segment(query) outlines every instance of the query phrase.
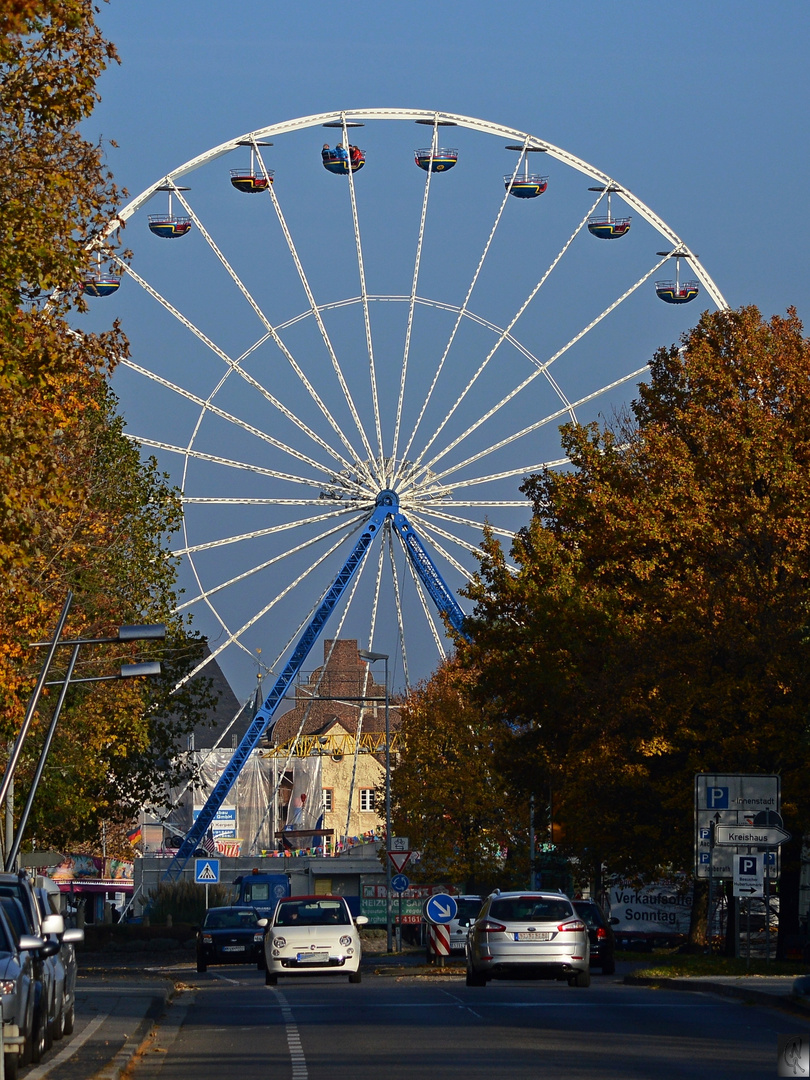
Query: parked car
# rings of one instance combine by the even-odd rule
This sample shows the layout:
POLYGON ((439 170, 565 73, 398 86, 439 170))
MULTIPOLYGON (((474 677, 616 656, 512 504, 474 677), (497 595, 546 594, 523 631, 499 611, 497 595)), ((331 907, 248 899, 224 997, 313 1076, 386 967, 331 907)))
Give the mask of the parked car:
POLYGON ((590 965, 601 967, 602 974, 611 975, 615 973, 615 937, 613 928, 620 920, 606 917, 600 905, 592 900, 580 900, 574 899, 573 907, 588 929, 590 948, 590 965))
POLYGON ((17 1080, 19 1066, 30 1063, 34 1026, 35 983, 32 955, 44 945, 44 939, 30 935, 18 936, 2 909, 0 909, 0 999, 2 1003, 4 1077, 8 1080, 17 1080))
POLYGON ((470 928, 466 948, 467 986, 484 986, 492 978, 534 978, 567 979, 569 986, 586 987, 590 985, 588 932, 584 922, 577 915, 570 900, 564 894, 537 892, 501 892, 497 890, 485 900, 478 917, 470 928))
MULTIPOLYGON (((84 940, 84 930, 77 928, 66 928, 60 933, 53 932, 47 937, 58 942, 60 947, 59 952, 54 954, 53 961, 57 970, 57 982, 61 989, 61 997, 57 988, 56 1013, 53 1029, 53 1038, 57 1040, 73 1033, 75 1022, 75 995, 77 975, 77 963, 75 944, 84 940), (60 978, 59 968, 62 969, 60 978)), ((43 921, 54 915, 64 919, 54 906, 58 901, 58 887, 52 882, 42 879, 36 879, 43 882, 35 887, 35 894, 43 921)), ((55 927, 53 920, 49 925, 55 927)))
POLYGON ((279 976, 314 975, 348 975, 349 983, 361 982, 360 963, 362 952, 358 928, 369 921, 364 915, 353 918, 345 897, 325 895, 320 896, 296 896, 279 900, 267 930, 265 941, 266 981, 267 985, 276 985, 279 976))
POLYGON ((31 1046, 31 1060, 36 1063, 52 1044, 59 1009, 61 1002, 58 965, 51 959, 60 949, 59 940, 50 939, 51 934, 59 939, 65 930, 64 921, 61 915, 49 915, 43 918, 35 895, 33 883, 24 870, 16 874, 0 872, 0 901, 5 907, 11 921, 16 924, 18 936, 31 935, 46 939, 41 948, 32 954, 36 984, 34 1015, 34 1036, 31 1046), (17 901, 22 914, 22 921, 16 907, 5 904, 9 900, 17 901))
POLYGON ((476 895, 463 895, 454 897, 458 910, 455 918, 449 922, 450 950, 451 954, 459 954, 464 955, 469 928, 480 912, 483 901, 483 897, 476 895))
POLYGON ((207 910, 203 923, 197 932, 196 956, 198 972, 206 972, 208 964, 256 963, 258 967, 263 967, 263 952, 264 930, 267 920, 260 917, 256 910, 251 907, 215 907, 207 910))

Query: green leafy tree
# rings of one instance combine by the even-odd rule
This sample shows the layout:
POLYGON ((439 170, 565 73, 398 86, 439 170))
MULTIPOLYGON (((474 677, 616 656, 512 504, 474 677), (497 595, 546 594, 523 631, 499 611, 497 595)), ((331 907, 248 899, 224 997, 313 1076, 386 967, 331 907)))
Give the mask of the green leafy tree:
POLYGON ((807 720, 810 692, 807 631, 810 560, 810 349, 794 312, 764 322, 755 307, 704 315, 679 348, 660 349, 630 414, 604 430, 568 425, 562 434, 572 471, 531 476, 523 486, 535 509, 532 522, 514 541, 518 575, 511 577, 498 543, 487 537, 480 574, 469 591, 477 606, 470 628, 475 642, 463 654, 480 671, 479 690, 513 724, 539 774, 549 779, 569 850, 585 858, 597 855, 619 871, 653 870, 657 863, 691 866, 693 773, 701 771, 781 773, 786 826, 800 835, 809 823, 810 792, 803 780, 808 762, 807 720))

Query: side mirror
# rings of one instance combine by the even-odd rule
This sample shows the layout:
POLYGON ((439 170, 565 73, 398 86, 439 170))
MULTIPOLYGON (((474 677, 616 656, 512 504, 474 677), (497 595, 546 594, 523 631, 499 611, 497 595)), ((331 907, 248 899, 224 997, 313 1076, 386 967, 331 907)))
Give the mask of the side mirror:
POLYGON ((19 942, 20 951, 35 951, 44 948, 46 942, 44 938, 36 935, 21 935, 19 942))
POLYGON ((85 938, 85 933, 84 929, 76 928, 70 928, 64 931, 62 938, 62 943, 74 944, 83 942, 85 938))
POLYGON ((369 921, 367 916, 360 915, 355 918, 355 925, 360 926, 366 925, 369 921))
POLYGON ((43 918, 41 927, 43 935, 55 934, 61 936, 65 930, 64 918, 60 915, 52 914, 43 918))
POLYGON ((39 951, 40 957, 44 958, 52 956, 58 953, 61 947, 59 940, 55 938, 50 938, 41 947, 39 951))
POLYGON ((620 921, 619 919, 615 917, 611 917, 609 920, 609 924, 612 925, 617 925, 621 922, 620 921))
POLYGON ((269 918, 260 918, 257 923, 258 927, 266 928, 269 924, 269 918))

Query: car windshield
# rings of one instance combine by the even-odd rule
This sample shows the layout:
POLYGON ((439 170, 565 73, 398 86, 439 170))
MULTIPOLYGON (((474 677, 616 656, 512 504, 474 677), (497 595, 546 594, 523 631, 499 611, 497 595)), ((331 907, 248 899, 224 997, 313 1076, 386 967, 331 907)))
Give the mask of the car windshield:
POLYGON ((204 929, 238 929, 242 928, 249 929, 257 926, 257 914, 251 910, 226 909, 210 909, 206 914, 205 920, 203 925, 204 929))
POLYGON ((342 901, 334 900, 325 900, 310 899, 303 901, 281 902, 276 912, 275 925, 288 927, 292 926, 349 925, 351 920, 346 906, 342 901))
POLYGON ((526 896, 497 899, 493 901, 489 913, 492 918, 506 923, 515 922, 557 922, 570 917, 574 914, 569 901, 562 899, 526 896))
POLYGON ((604 924, 604 920, 601 916, 601 913, 596 905, 591 903, 577 903, 575 900, 574 905, 577 914, 589 928, 597 929, 604 924))
POLYGON ((270 887, 268 883, 253 883, 246 886, 244 892, 244 898, 248 901, 267 901, 270 897, 270 887))

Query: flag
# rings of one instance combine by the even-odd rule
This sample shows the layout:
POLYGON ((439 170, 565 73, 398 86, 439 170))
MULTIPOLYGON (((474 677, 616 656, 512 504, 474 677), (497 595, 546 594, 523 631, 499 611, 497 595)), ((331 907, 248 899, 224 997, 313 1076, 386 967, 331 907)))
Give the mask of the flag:
POLYGON ((206 852, 212 855, 216 853, 216 845, 213 836, 212 830, 209 827, 202 841, 202 846, 206 852))
POLYGON ((130 844, 134 846, 142 841, 142 830, 140 825, 137 825, 136 827, 127 833, 127 838, 130 844))

